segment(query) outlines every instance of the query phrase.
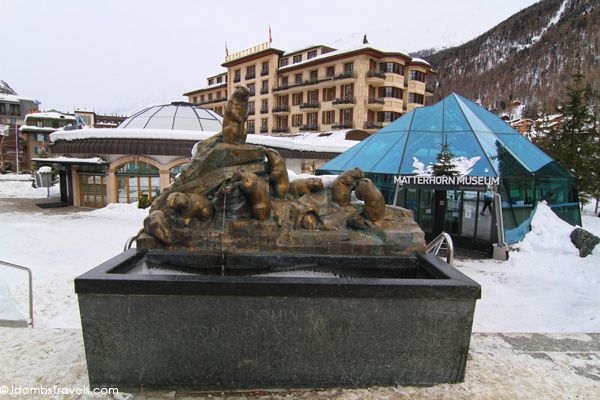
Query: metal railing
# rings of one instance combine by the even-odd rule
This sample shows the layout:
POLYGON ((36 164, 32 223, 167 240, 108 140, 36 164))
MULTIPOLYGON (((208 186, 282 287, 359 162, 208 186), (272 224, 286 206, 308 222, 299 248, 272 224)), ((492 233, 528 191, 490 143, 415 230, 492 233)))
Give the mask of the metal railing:
POLYGON ((29 323, 33 329, 34 324, 33 319, 33 300, 32 277, 32 273, 29 268, 14 264, 3 261, 0 261, 0 265, 28 272, 29 295, 29 313, 30 321, 29 323))
POLYGON ((123 252, 129 250, 132 246, 133 242, 135 241, 137 237, 135 236, 131 236, 133 237, 128 238, 124 246, 123 252))
POLYGON ((426 246, 426 252, 431 253, 437 256, 441 250, 446 250, 446 260, 448 264, 453 265, 454 255, 454 248, 453 241, 450 235, 446 232, 442 232, 426 246))

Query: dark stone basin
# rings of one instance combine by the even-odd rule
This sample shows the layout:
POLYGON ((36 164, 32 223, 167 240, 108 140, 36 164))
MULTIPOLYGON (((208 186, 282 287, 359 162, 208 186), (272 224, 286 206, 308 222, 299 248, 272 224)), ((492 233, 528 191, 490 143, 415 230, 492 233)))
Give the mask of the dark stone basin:
POLYGON ((481 293, 479 285, 446 263, 431 255, 408 257, 290 255, 219 255, 132 250, 119 255, 75 279, 75 288, 78 295, 90 384, 94 386, 118 387, 122 389, 162 388, 208 390, 349 387, 365 387, 375 385, 428 385, 463 381, 464 377, 475 304, 481 293))

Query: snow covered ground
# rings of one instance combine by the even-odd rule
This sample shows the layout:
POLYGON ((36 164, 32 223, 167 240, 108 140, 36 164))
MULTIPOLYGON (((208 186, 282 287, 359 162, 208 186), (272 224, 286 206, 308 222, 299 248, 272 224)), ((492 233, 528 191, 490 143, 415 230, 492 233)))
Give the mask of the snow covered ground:
MULTIPOLYGON (((548 207, 541 206, 532 222, 534 229, 519 246, 519 251, 512 252, 507 263, 488 260, 458 260, 457 267, 482 285, 482 298, 477 304, 473 331, 481 332, 600 332, 600 248, 586 258, 581 258, 567 236, 572 228, 554 215, 548 207)), ((75 277, 119 253, 127 238, 137 233, 147 212, 133 205, 113 204, 100 210, 68 209, 41 209, 26 207, 20 210, 18 197, 37 197, 37 189, 32 189, 29 182, 0 181, 0 213, 2 224, 0 231, 0 259, 29 267, 33 270, 34 284, 34 307, 36 328, 80 328, 77 300, 72 283, 75 277)), ((27 299, 26 274, 1 270, 0 278, 10 289, 22 313, 27 314, 27 299)), ((600 218, 584 214, 583 227, 600 236, 600 218)))

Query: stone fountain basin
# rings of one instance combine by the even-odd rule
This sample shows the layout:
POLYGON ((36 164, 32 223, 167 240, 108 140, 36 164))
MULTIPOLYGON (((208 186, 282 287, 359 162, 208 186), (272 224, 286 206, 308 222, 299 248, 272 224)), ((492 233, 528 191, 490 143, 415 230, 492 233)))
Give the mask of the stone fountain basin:
POLYGON ((75 289, 78 295, 89 377, 91 386, 118 387, 122 390, 159 389, 224 390, 295 388, 362 387, 377 385, 426 385, 461 382, 464 378, 475 305, 481 294, 480 285, 431 254, 412 257, 288 255, 220 255, 131 250, 117 256, 75 279, 75 289))

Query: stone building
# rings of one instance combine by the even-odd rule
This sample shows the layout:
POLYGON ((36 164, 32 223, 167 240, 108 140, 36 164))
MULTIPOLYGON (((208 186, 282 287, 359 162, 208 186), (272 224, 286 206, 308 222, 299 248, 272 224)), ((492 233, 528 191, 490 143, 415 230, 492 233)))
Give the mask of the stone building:
POLYGON ((292 51, 285 51, 270 47, 269 42, 229 55, 222 65, 227 70, 208 78, 208 87, 184 93, 190 102, 222 113, 229 93, 238 85, 246 85, 251 93, 247 126, 249 133, 274 134, 293 134, 304 131, 326 131, 334 129, 359 129, 372 133, 408 112, 425 104, 425 97, 432 94, 426 87, 428 77, 435 73, 428 62, 397 51, 380 50, 367 44, 348 50, 339 50, 323 45, 316 45, 292 51))
POLYGON ((76 120, 75 116, 59 112, 55 110, 44 112, 39 112, 31 113, 25 116, 24 123, 20 128, 21 133, 26 137, 26 144, 25 165, 27 169, 32 169, 32 158, 43 156, 47 154, 47 148, 50 143, 50 134, 69 125, 74 125, 76 120))

